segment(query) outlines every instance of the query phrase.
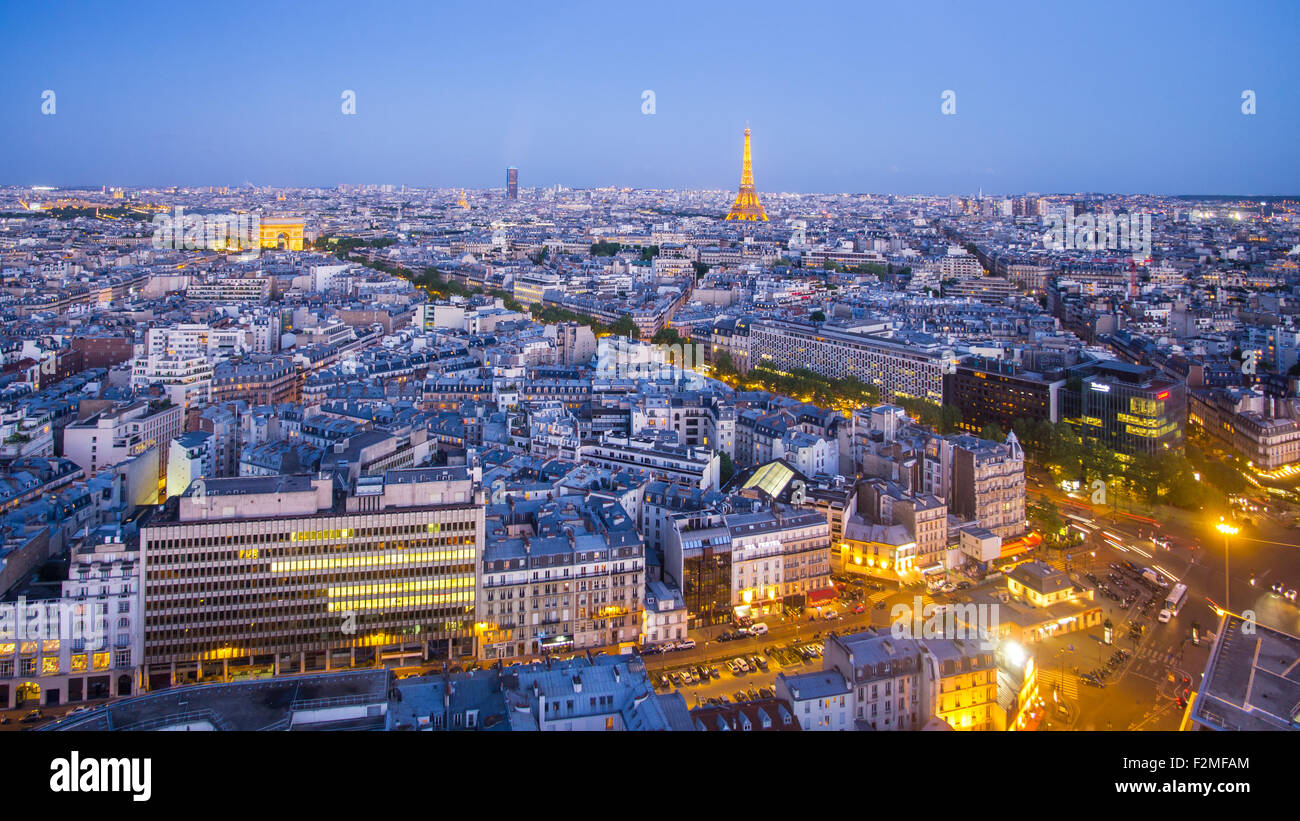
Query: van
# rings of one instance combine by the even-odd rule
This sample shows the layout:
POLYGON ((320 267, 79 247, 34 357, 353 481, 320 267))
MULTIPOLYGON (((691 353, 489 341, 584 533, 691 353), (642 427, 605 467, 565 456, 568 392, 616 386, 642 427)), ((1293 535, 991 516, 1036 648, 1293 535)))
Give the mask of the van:
POLYGON ((768 634, 768 626, 764 623, 760 622, 752 625, 749 629, 750 634, 754 636, 760 636, 768 634))

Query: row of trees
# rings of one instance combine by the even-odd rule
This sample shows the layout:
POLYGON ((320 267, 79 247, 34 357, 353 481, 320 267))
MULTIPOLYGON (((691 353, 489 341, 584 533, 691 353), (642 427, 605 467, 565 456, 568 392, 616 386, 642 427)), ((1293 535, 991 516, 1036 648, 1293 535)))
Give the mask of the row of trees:
POLYGON ((599 241, 591 245, 590 252, 592 256, 613 256, 623 250, 639 250, 641 260, 648 262, 659 254, 660 247, 656 245, 643 246, 635 245, 624 246, 617 242, 609 241, 599 241))
POLYGON ((896 397, 892 403, 901 407, 911 416, 919 420, 922 424, 930 426, 940 433, 945 435, 957 432, 959 425, 965 420, 959 408, 951 405, 942 405, 922 398, 904 397, 896 397))
POLYGON ((740 386, 747 389, 759 389, 794 397, 822 407, 859 406, 879 403, 879 389, 852 376, 841 380, 833 380, 806 369, 795 369, 789 372, 783 372, 764 366, 753 367, 743 378, 735 373, 734 365, 726 352, 721 352, 715 360, 714 373, 720 377, 733 377, 740 386))
POLYGON ((1185 509, 1222 506, 1225 495, 1244 492, 1247 484, 1243 475, 1229 463, 1208 459, 1198 446, 1188 443, 1183 453, 1168 451, 1152 454, 1123 455, 1094 442, 1085 443, 1068 423, 1020 419, 1013 426, 1013 430, 1034 463, 1045 468, 1056 478, 1081 482, 1086 488, 1097 479, 1105 484, 1108 499, 1118 497, 1150 505, 1164 504, 1185 509))

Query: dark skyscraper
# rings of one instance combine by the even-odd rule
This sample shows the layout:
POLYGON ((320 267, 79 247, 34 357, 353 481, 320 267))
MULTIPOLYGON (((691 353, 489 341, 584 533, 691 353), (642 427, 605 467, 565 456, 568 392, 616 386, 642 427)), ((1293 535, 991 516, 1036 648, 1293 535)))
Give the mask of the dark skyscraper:
POLYGON ((518 169, 513 167, 508 167, 506 174, 506 187, 507 199, 514 200, 518 200, 518 169))

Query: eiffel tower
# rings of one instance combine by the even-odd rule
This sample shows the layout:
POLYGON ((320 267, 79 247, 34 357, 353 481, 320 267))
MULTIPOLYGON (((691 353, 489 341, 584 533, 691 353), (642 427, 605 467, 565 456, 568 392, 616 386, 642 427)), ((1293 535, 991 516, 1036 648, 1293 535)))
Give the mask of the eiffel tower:
POLYGON ((768 221, 768 218, 755 190, 752 171, 750 144, 750 130, 747 126, 745 134, 741 184, 735 201, 725 219, 729 220, 754 221, 768 221))

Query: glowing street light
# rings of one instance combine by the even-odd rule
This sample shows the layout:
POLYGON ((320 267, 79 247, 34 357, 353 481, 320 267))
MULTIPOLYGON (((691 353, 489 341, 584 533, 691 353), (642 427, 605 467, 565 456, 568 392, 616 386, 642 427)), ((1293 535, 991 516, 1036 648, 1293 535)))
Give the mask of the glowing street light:
POLYGON ((1235 536, 1239 531, 1238 527, 1227 522, 1221 517, 1219 522, 1216 526, 1217 530, 1224 535, 1225 557, 1225 596, 1224 609, 1229 611, 1230 607, 1229 595, 1230 583, 1228 574, 1229 570, 1229 536, 1235 536))

